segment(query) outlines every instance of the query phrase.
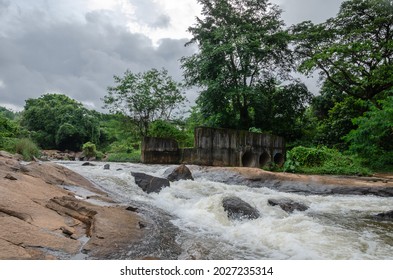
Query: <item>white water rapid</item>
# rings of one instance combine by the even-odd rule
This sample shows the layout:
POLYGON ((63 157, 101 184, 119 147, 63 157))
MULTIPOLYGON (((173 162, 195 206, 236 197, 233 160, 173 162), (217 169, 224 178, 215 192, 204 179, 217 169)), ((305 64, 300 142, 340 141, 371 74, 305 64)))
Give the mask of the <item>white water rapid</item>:
MULTIPOLYGON (((96 166, 81 166, 82 162, 60 162, 65 166, 89 179, 99 186, 122 204, 131 205, 135 202, 161 209, 171 216, 170 221, 179 229, 176 240, 181 249, 179 259, 321 259, 393 259, 393 222, 379 221, 372 218, 376 214, 392 210, 393 206, 393 197, 349 195, 334 195, 326 196, 285 193, 263 187, 253 188, 241 185, 231 185, 215 182, 205 169, 195 166, 190 167, 196 181, 182 181, 174 182, 159 193, 146 194, 136 185, 131 172, 142 172, 162 178, 170 166, 121 163, 110 163, 110 170, 103 170, 104 163, 95 163, 96 166), (255 220, 231 221, 222 207, 222 199, 229 196, 237 196, 258 209, 262 216, 255 220), (288 214, 279 207, 270 206, 267 202, 269 198, 288 198, 309 206, 308 211, 288 214)), ((228 174, 216 175, 213 176, 228 176, 228 174)))

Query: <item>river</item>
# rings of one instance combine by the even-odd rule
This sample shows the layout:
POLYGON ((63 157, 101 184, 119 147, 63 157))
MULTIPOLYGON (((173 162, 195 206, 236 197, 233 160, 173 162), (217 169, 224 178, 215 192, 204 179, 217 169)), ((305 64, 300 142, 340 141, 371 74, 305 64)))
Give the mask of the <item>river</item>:
POLYGON ((176 256, 160 255, 164 258, 191 259, 277 259, 281 260, 298 259, 304 260, 309 259, 393 259, 393 223, 389 221, 381 221, 373 218, 376 214, 392 210, 393 206, 393 198, 368 195, 312 195, 280 192, 266 187, 253 188, 237 183, 232 185, 227 177, 231 174, 217 172, 209 173, 209 168, 201 168, 197 166, 190 166, 195 180, 174 182, 159 193, 146 194, 135 183, 131 172, 141 172, 160 177, 165 176, 171 166, 122 163, 110 163, 110 170, 103 170, 104 163, 96 163, 96 166, 81 166, 81 162, 59 162, 65 166, 91 180, 122 205, 138 205, 150 210, 150 215, 167 216, 171 233, 175 235, 175 241, 180 249, 176 256), (222 206, 222 199, 229 196, 237 196, 257 208, 261 214, 260 218, 253 220, 229 220, 222 206), (271 198, 288 198, 306 205, 310 208, 304 212, 287 213, 277 206, 271 206, 266 202, 271 198))

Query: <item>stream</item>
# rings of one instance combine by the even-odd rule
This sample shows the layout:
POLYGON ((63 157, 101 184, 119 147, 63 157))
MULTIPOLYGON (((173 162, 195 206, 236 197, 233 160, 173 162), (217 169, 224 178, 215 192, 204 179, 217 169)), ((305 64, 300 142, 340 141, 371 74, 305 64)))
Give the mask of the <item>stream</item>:
MULTIPOLYGON (((165 165, 149 165, 125 163, 110 163, 110 170, 103 170, 104 163, 100 162, 93 166, 81 166, 82 162, 58 162, 92 181, 122 205, 135 205, 143 210, 143 214, 150 216, 152 221, 156 221, 172 235, 178 249, 172 252, 159 252, 160 244, 153 247, 151 254, 166 259, 222 259, 226 260, 239 259, 249 260, 254 259, 275 259, 279 260, 302 259, 345 259, 393 259, 393 222, 377 220, 373 217, 379 213, 393 210, 393 198, 368 195, 317 195, 280 192, 274 189, 261 186, 257 188, 235 183, 231 184, 230 174, 217 172, 209 174, 209 169, 196 166, 189 166, 195 180, 172 182, 170 187, 165 188, 159 193, 146 194, 136 185, 131 172, 141 172, 160 177, 166 177, 171 166, 165 165), (237 196, 257 209, 261 214, 260 218, 253 220, 229 220, 222 206, 222 199, 229 196, 237 196), (287 213, 277 206, 270 206, 267 201, 271 199, 287 198, 307 205, 309 209, 304 212, 287 213)), ((158 231, 150 241, 157 240, 158 231)))

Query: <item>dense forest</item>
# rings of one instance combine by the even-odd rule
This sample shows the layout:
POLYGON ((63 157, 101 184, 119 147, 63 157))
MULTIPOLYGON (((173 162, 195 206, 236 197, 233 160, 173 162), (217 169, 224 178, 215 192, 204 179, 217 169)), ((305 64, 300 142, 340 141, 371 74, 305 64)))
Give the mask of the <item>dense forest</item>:
POLYGON ((369 174, 374 171, 393 171, 393 0, 349 0, 343 2, 336 16, 318 24, 308 21, 287 27, 282 20, 280 7, 265 0, 198 0, 202 7, 202 15, 188 30, 193 38, 184 46, 197 45, 198 52, 188 57, 180 58, 185 80, 181 83, 175 81, 165 69, 152 69, 138 74, 126 69, 123 76, 114 76, 113 84, 108 87, 106 96, 102 100, 106 113, 89 110, 80 103, 63 94, 49 93, 35 99, 26 100, 24 111, 15 113, 5 108, 0 107, 0 149, 21 153, 27 159, 39 155, 40 149, 81 150, 110 161, 140 161, 140 142, 143 136, 167 137, 176 139, 182 147, 193 146, 193 128, 200 126, 229 128, 268 133, 282 136, 286 139, 288 151, 285 166, 270 165, 269 169, 296 172, 339 174, 369 174), (318 75, 321 91, 315 97, 297 77, 299 72, 304 75, 318 75), (194 107, 184 112, 187 87, 196 87, 201 91, 194 107))

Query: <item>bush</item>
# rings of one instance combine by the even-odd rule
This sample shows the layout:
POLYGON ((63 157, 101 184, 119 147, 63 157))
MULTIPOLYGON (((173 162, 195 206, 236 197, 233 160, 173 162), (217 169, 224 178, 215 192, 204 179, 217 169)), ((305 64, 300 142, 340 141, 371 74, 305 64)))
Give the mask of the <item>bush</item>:
POLYGON ((148 135, 148 136, 155 137, 164 138, 168 138, 176 140, 179 144, 180 147, 193 147, 194 141, 194 137, 192 133, 191 134, 186 132, 179 129, 174 125, 168 122, 160 120, 159 120, 152 122, 149 128, 148 135))
POLYGON ((141 161, 141 152, 139 151, 134 151, 131 153, 113 153, 109 154, 107 161, 112 162, 123 162, 140 163, 141 161))
POLYGON ((15 151, 16 143, 17 143, 19 139, 18 138, 2 137, 0 135, 0 150, 4 150, 11 153, 15 153, 15 151))
POLYGON ((96 157, 97 152, 96 149, 96 145, 94 143, 90 142, 85 142, 87 143, 83 144, 82 150, 84 155, 89 158, 94 157, 96 157))
POLYGON ((353 130, 344 138, 350 145, 350 151, 359 155, 366 165, 378 170, 393 170, 393 95, 385 100, 380 102, 380 108, 375 106, 361 117, 354 120, 354 124, 358 125, 358 129, 353 130))
POLYGON ((27 138, 23 138, 23 139, 18 140, 15 145, 15 152, 20 154, 22 155, 24 160, 29 161, 34 159, 34 157, 39 157, 40 155, 40 151, 37 145, 31 140, 27 138))
POLYGON ((284 171, 297 173, 320 174, 349 175, 369 175, 372 173, 368 168, 362 167, 360 159, 356 158, 355 156, 342 154, 338 150, 325 147, 326 146, 308 148, 300 146, 294 148, 287 153, 287 159, 284 165, 284 171))

